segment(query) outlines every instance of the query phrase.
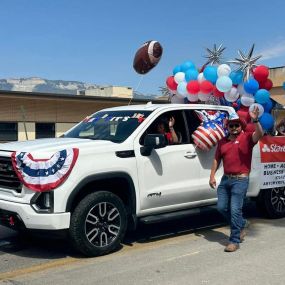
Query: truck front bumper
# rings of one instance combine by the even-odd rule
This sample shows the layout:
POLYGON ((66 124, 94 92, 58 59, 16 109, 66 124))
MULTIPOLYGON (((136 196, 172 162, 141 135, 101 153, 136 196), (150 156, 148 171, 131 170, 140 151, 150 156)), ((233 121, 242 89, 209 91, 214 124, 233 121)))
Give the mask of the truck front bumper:
POLYGON ((36 213, 33 209, 29 204, 24 204, 0 200, 0 224, 6 226, 17 229, 18 228, 35 229, 40 230, 57 230, 68 229, 70 224, 70 212, 60 213, 36 213))

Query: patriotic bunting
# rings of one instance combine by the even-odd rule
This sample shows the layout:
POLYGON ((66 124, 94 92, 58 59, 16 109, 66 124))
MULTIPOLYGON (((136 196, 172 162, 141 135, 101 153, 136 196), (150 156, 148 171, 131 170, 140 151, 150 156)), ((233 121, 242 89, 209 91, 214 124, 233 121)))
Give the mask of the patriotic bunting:
POLYGON ((64 182, 71 172, 71 171, 75 164, 78 157, 79 152, 80 151, 76 148, 62 150, 57 152, 48 159, 34 159, 31 153, 23 152, 13 152, 11 156, 14 169, 18 177, 25 186, 32 190, 39 192, 48 191, 54 189, 64 182))

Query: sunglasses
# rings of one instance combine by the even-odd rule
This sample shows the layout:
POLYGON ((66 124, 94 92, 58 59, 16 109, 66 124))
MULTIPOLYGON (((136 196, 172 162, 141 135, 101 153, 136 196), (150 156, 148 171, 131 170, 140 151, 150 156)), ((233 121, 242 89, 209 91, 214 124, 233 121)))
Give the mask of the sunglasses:
POLYGON ((230 129, 231 128, 239 128, 241 125, 237 123, 235 124, 230 124, 228 125, 230 129))

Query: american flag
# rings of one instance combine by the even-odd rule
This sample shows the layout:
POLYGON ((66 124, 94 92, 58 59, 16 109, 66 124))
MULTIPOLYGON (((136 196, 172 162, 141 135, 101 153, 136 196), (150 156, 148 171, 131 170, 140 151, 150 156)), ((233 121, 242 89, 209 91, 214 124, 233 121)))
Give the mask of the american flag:
POLYGON ((193 132, 192 137, 195 144, 199 149, 206 151, 210 150, 210 149, 218 143, 218 141, 222 139, 225 135, 224 129, 220 126, 217 124, 210 121, 206 121, 208 122, 204 122, 193 132))
POLYGON ((46 191, 54 189, 64 182, 70 173, 75 164, 78 157, 79 151, 77 148, 73 148, 69 149, 65 149, 57 152, 48 159, 34 159, 31 153, 23 152, 13 152, 11 156, 12 160, 13 167, 18 177, 25 186, 30 189, 35 191, 40 192, 46 191))

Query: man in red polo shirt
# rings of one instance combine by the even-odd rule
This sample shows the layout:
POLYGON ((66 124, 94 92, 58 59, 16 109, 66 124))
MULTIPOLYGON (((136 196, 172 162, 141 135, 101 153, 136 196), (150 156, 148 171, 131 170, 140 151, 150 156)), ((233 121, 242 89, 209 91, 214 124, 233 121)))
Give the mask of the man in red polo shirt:
POLYGON ((228 136, 219 141, 216 151, 211 170, 209 184, 214 190, 216 186, 215 174, 219 166, 221 161, 223 161, 224 173, 217 190, 218 200, 217 208, 229 222, 231 231, 230 235, 229 242, 225 249, 226 252, 234 252, 239 248, 239 244, 243 239, 245 235, 245 228, 249 223, 243 218, 242 213, 243 202, 248 188, 249 180, 249 175, 251 168, 252 150, 254 146, 263 135, 263 131, 258 119, 259 111, 258 107, 255 107, 249 114, 255 126, 255 132, 244 132, 245 124, 238 116, 237 114, 231 114, 227 124, 228 132, 228 136))

